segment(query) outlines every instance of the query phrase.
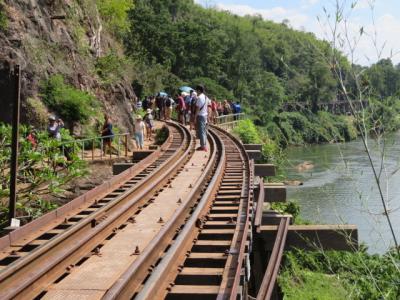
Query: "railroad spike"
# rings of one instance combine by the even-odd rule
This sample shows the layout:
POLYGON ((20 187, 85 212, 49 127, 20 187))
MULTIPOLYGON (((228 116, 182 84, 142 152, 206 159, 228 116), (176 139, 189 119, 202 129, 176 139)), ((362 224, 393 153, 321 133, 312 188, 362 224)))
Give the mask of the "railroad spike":
POLYGON ((134 217, 130 217, 128 220, 129 222, 133 224, 134 223, 136 223, 136 221, 134 217))
POLYGON ((203 223, 203 221, 199 219, 197 219, 196 222, 196 227, 201 228, 203 223))
POLYGON ((177 202, 178 204, 182 204, 182 201, 180 197, 177 202))
POLYGON ((16 250, 12 250, 10 254, 12 256, 18 256, 18 254, 16 250))
POLYGON ((100 253, 100 249, 101 248, 97 247, 92 251, 92 255, 95 255, 100 257, 103 255, 100 253))
POLYGON ((189 188, 193 188, 193 185, 191 184, 190 183, 189 188))
POLYGON ((135 255, 139 255, 140 254, 140 250, 138 245, 137 247, 136 245, 134 253, 131 254, 131 256, 135 255))
POLYGON ((164 223, 164 221, 162 217, 160 217, 158 221, 158 223, 164 223))
POLYGON ((75 266, 74 265, 70 265, 66 267, 66 269, 69 273, 75 266))

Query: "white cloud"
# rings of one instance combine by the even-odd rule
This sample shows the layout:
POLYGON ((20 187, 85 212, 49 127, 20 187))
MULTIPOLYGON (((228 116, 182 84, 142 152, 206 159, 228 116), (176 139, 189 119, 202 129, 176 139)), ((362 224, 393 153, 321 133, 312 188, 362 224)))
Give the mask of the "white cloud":
POLYGON ((300 28, 306 25, 310 18, 306 15, 293 10, 291 10, 281 7, 276 7, 269 9, 257 9, 248 5, 224 4, 218 3, 216 6, 217 9, 229 11, 235 14, 240 16, 249 15, 261 15, 265 19, 271 20, 277 22, 281 22, 285 19, 289 20, 291 25, 296 28, 300 28))

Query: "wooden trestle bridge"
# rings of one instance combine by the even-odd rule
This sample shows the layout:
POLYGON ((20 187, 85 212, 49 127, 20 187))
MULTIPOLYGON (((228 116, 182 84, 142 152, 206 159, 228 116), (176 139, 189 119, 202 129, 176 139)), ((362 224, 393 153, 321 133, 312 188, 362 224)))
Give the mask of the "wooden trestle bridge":
POLYGON ((353 226, 316 226, 306 227, 291 225, 291 217, 268 210, 267 202, 286 201, 286 188, 281 184, 264 184, 262 177, 275 175, 275 166, 255 164, 260 155, 260 145, 243 145, 232 135, 216 126, 209 129, 209 152, 195 151, 196 141, 187 128, 174 122, 167 122, 169 136, 165 143, 139 162, 125 164, 125 170, 108 181, 63 206, 24 226, 14 230, 0 239, 0 299, 240 299, 249 299, 251 294, 258 299, 280 298, 276 282, 284 249, 291 246, 306 247, 303 237, 327 248, 340 249, 352 249, 342 233, 347 233, 356 243, 357 231, 353 226))

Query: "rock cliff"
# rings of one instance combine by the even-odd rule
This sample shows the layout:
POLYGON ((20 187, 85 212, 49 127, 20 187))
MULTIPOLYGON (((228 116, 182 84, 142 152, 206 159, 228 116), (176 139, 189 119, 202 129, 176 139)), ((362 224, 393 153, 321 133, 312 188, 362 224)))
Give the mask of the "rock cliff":
MULTIPOLYGON (((131 130, 132 126, 130 114, 136 98, 130 82, 129 72, 120 72, 111 80, 105 81, 99 74, 97 67, 98 60, 112 52, 118 57, 123 57, 123 48, 121 42, 115 38, 103 20, 95 0, 0 0, 1 9, 6 18, 6 26, 0 30, 0 89, 4 92, 0 93, 0 102, 4 108, 11 100, 10 81, 7 75, 13 65, 20 64, 22 71, 22 120, 39 125, 44 123, 46 116, 49 112, 41 100, 40 91, 41 82, 50 76, 56 74, 61 74, 67 82, 76 88, 91 93, 99 99, 100 106, 97 111, 109 112, 117 125, 123 130, 131 130)), ((8 121, 10 113, 3 110, 0 114, 0 121, 8 121)), ((79 125, 75 124, 74 129, 77 134, 81 134, 79 125)))

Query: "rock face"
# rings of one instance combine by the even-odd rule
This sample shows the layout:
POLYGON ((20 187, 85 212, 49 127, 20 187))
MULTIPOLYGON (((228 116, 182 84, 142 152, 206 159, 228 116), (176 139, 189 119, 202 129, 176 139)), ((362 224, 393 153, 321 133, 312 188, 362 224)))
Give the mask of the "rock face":
MULTIPOLYGON (((98 58, 111 52, 123 56, 123 46, 106 30, 96 5, 96 1, 90 0, 4 0, 3 8, 7 16, 8 24, 5 30, 0 30, 0 92, 1 106, 10 104, 12 92, 12 85, 7 74, 14 65, 19 64, 22 70, 22 88, 21 92, 22 106, 22 121, 37 124, 41 115, 38 108, 28 99, 35 99, 37 104, 40 99, 39 90, 40 82, 53 74, 62 74, 68 83, 79 89, 92 93, 100 100, 102 110, 110 114, 117 125, 123 130, 131 130, 133 124, 129 116, 136 98, 128 77, 124 75, 113 82, 104 83, 96 73, 95 64, 98 58)), ((0 121, 10 121, 6 118, 11 114, 3 112, 0 116, 0 121)))

